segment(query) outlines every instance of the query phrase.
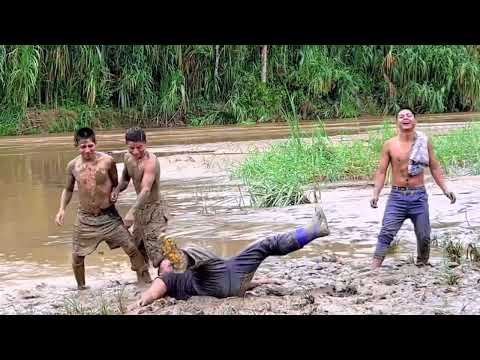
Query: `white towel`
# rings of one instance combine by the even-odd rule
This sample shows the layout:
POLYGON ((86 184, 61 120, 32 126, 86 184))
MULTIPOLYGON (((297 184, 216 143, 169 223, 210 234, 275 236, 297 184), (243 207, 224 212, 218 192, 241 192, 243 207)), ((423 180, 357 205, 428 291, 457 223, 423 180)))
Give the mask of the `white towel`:
POLYGON ((415 139, 411 150, 409 159, 408 172, 410 176, 415 176, 423 172, 424 168, 429 165, 428 143, 428 139, 426 135, 420 131, 416 131, 415 135, 415 139))

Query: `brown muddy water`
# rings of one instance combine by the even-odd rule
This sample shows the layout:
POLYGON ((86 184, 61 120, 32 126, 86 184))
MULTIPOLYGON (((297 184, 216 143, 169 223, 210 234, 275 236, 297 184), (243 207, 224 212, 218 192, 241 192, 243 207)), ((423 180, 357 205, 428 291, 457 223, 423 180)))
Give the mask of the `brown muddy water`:
MULTIPOLYGON (((71 234, 78 201, 75 194, 67 210, 64 227, 59 228, 54 223, 54 217, 58 209, 66 165, 77 153, 73 148, 71 135, 51 137, 0 138, 0 230, 0 297, 11 290, 41 283, 73 288, 74 282, 71 270, 71 234)), ((191 145, 164 145, 162 129, 147 132, 151 147, 159 157, 161 164, 162 192, 169 206, 172 221, 169 230, 181 245, 192 242, 202 245, 225 257, 234 255, 251 242, 259 238, 307 224, 313 213, 313 205, 309 204, 284 208, 250 209, 247 191, 238 181, 229 178, 228 169, 234 163, 242 160, 253 147, 262 149, 279 140, 220 142, 191 145)), ((385 188, 378 209, 371 209, 368 204, 372 189, 367 183, 348 187, 324 188, 321 195, 321 203, 329 220, 331 235, 290 256, 291 258, 314 257, 324 253, 353 258, 369 258, 373 252, 389 190, 385 188)), ((429 196, 433 239, 441 239, 450 235, 466 242, 478 240, 480 189, 480 177, 463 177, 448 180, 451 189, 457 193, 458 202, 452 206, 429 179, 427 186, 429 196)), ((86 259, 87 284, 99 286, 114 279, 130 282, 135 281, 135 274, 130 270, 127 257, 119 250, 110 251, 103 243, 95 253, 86 259)), ((411 223, 406 222, 397 236, 399 243, 390 259, 405 259, 416 252, 415 237, 411 223)), ((98 151, 112 151, 118 159, 124 149, 121 132, 105 132, 98 136, 98 151)), ((123 216, 135 200, 134 188, 130 187, 120 196, 117 206, 123 216)), ((440 251, 434 247, 432 251, 433 262, 439 261, 440 251)), ((186 128, 185 144, 193 130, 186 128)), ((119 172, 124 164, 118 163, 119 172)))

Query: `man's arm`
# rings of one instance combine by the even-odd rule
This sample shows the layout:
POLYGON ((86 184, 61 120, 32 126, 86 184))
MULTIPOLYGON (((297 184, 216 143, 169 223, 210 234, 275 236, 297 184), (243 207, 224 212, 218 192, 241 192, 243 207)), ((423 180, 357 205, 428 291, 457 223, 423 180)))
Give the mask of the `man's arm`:
POLYGON ((61 195, 60 206, 59 210, 56 216, 55 221, 58 226, 62 226, 64 222, 64 216, 65 210, 71 200, 74 191, 75 179, 73 173, 74 162, 72 160, 67 166, 66 173, 67 171, 66 183, 61 195))
POLYGON ((118 172, 116 167, 116 163, 114 159, 112 157, 110 161, 110 166, 108 172, 109 175, 112 182, 112 187, 115 188, 118 186, 118 172))
POLYGON ((384 186, 386 173, 390 162, 389 147, 389 142, 387 141, 383 146, 380 160, 378 168, 375 175, 374 184, 373 196, 370 202, 372 208, 377 208, 378 206, 377 204, 380 193, 384 186))
POLYGON ((125 217, 124 221, 126 226, 129 227, 133 224, 134 219, 134 215, 138 208, 142 208, 149 197, 153 183, 155 179, 155 174, 156 158, 151 158, 145 162, 144 169, 141 186, 141 192, 137 195, 137 199, 133 206, 130 209, 125 217))
POLYGON ((119 193, 123 191, 127 188, 131 178, 128 172, 127 162, 128 160, 127 154, 125 154, 124 159, 124 168, 123 168, 121 177, 117 187, 112 191, 111 198, 111 202, 114 203, 117 201, 119 193))
POLYGON ((142 293, 141 298, 138 304, 140 306, 146 306, 152 303, 156 300, 161 298, 164 297, 167 292, 167 288, 163 280, 159 278, 156 278, 153 282, 149 289, 142 293))
POLYGON ((437 184, 441 189, 446 196, 451 200, 451 204, 455 203, 456 199, 454 192, 449 191, 445 183, 443 171, 439 162, 436 158, 430 138, 427 146, 428 147, 429 157, 429 165, 431 173, 433 178, 437 184))

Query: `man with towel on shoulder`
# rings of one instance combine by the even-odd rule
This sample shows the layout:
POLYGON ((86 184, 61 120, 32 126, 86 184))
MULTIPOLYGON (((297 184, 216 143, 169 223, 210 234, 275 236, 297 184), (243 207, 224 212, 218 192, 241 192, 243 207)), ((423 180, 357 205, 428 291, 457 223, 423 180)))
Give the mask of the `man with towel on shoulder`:
POLYGON ((372 208, 377 208, 379 195, 384 185, 386 173, 389 165, 392 165, 392 189, 386 207, 382 225, 372 263, 372 269, 380 267, 391 243, 405 220, 409 218, 413 223, 417 241, 417 266, 428 265, 430 250, 430 228, 428 198, 424 185, 424 167, 429 166, 433 179, 453 204, 456 200, 454 193, 448 190, 445 184, 442 169, 434 153, 431 141, 421 132, 415 131, 416 121, 413 111, 405 106, 397 114, 396 120, 399 131, 397 136, 386 141, 383 146, 379 166, 375 176, 373 196, 370 203, 372 208))

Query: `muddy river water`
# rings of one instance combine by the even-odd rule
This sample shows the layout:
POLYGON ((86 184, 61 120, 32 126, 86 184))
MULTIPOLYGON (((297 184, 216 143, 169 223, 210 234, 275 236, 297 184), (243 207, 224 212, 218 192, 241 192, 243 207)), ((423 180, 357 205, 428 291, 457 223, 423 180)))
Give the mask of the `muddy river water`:
MULTIPOLYGON (((173 145, 165 141, 169 130, 154 130, 147 132, 150 147, 160 157, 162 192, 168 204, 171 217, 170 231, 181 245, 191 242, 204 246, 225 257, 234 255, 252 241, 277 232, 287 231, 307 223, 313 214, 313 205, 309 204, 285 208, 255 209, 249 207, 248 193, 239 181, 230 178, 228 169, 253 148, 262 149, 279 140, 243 139, 239 141, 219 142, 220 137, 209 143, 187 142, 193 136, 192 130, 185 129, 185 135, 173 145)), ((77 153, 73 147, 71 136, 2 138, 0 142, 0 296, 9 289, 18 288, 34 283, 54 283, 73 288, 74 282, 71 270, 71 236, 78 200, 75 194, 67 210, 64 227, 57 227, 54 223, 65 174, 65 166, 77 153)), ((373 252, 389 190, 384 190, 377 209, 370 209, 369 200, 372 189, 370 184, 359 183, 353 186, 323 187, 321 197, 321 203, 329 220, 331 235, 292 255, 291 258, 312 257, 322 254, 332 254, 354 258, 369 258, 373 252)), ((478 230, 480 226, 480 177, 465 177, 448 179, 451 189, 457 193, 457 203, 452 206, 429 177, 427 183, 433 239, 440 239, 449 234, 468 242, 478 240, 478 230)), ((86 259, 87 283, 100 284, 107 279, 135 281, 135 274, 130 271, 127 257, 119 250, 110 251, 103 243, 95 253, 86 259)), ((406 258, 417 251, 412 223, 406 222, 397 236, 399 244, 390 259, 406 258)), ((111 151, 119 160, 124 149, 122 132, 107 132, 98 134, 98 151, 111 151)), ((123 216, 136 198, 131 185, 119 198, 117 206, 123 216)), ((435 262, 441 252, 433 247, 432 258, 435 262)), ((211 137, 221 136, 217 130, 211 130, 211 137)), ((124 165, 119 161, 117 165, 120 172, 124 165)))

